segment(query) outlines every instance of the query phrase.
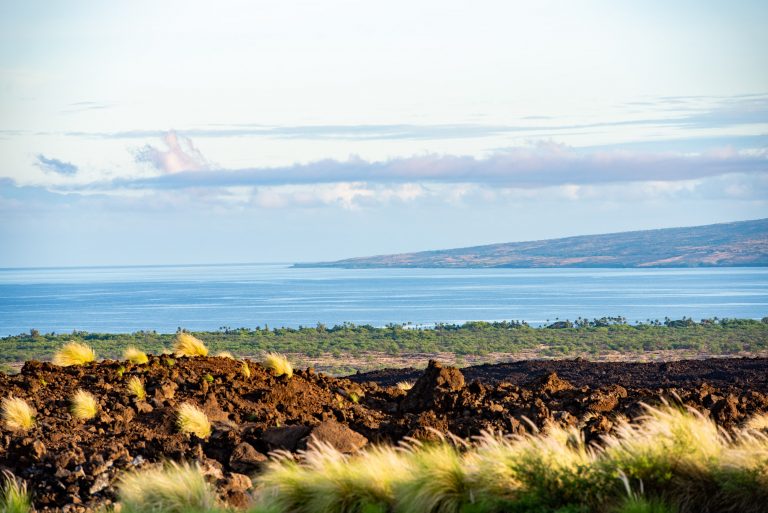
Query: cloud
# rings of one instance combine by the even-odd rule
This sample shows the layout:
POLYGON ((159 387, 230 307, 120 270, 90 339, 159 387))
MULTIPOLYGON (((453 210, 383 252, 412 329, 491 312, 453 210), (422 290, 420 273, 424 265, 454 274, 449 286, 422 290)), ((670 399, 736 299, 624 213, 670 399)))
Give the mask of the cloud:
MULTIPOLYGON (((178 131, 179 136, 199 138, 252 137, 265 137, 282 139, 363 141, 370 140, 446 140, 489 137, 507 135, 540 137, 549 133, 579 133, 585 130, 604 129, 608 130, 618 127, 664 127, 685 130, 695 130, 747 125, 768 125, 768 95, 764 94, 725 97, 661 97, 625 104, 630 107, 638 108, 643 115, 633 119, 605 120, 583 123, 557 123, 554 118, 543 116, 525 116, 521 124, 477 124, 463 123, 422 125, 406 124, 314 125, 272 126, 254 123, 221 125, 215 125, 178 131)), ((166 132, 158 130, 132 130, 113 132, 67 132, 68 136, 120 139, 131 139, 168 136, 166 132)))
POLYGON ((585 152, 560 144, 544 141, 530 147, 515 147, 496 152, 487 157, 429 154, 397 158, 385 161, 367 161, 356 157, 345 161, 327 159, 307 164, 296 164, 284 167, 231 169, 207 169, 197 163, 194 171, 182 170, 184 166, 176 161, 176 152, 169 155, 170 164, 163 160, 161 169, 176 173, 147 178, 117 179, 108 183, 96 183, 94 187, 113 187, 143 189, 169 189, 333 183, 339 182, 398 183, 474 183, 505 187, 532 188, 571 184, 576 185, 656 181, 663 182, 686 180, 737 173, 765 173, 768 169, 768 151, 742 151, 726 148, 695 154, 672 152, 638 152, 614 149, 585 152))
POLYGON ((52 172, 61 175, 71 176, 76 174, 78 170, 77 165, 54 158, 48 158, 41 154, 37 154, 35 162, 36 166, 45 172, 52 172))
POLYGON ((174 173, 205 170, 209 168, 209 164, 200 151, 196 148, 188 137, 177 134, 174 130, 162 134, 162 140, 166 148, 161 150, 149 144, 135 151, 135 161, 141 163, 147 163, 157 170, 166 173, 174 173))

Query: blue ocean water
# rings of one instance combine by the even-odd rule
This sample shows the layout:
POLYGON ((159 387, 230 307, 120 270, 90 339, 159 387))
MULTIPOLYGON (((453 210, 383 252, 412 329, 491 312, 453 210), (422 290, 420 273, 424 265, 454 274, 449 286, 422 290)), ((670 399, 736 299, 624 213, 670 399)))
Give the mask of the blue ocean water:
POLYGON ((78 330, 98 332, 131 332, 140 330, 175 331, 178 326, 193 330, 264 326, 312 326, 319 322, 331 325, 346 322, 361 324, 460 322, 471 320, 525 320, 534 324, 556 319, 623 315, 630 321, 682 316, 760 318, 768 315, 768 268, 654 269, 295 269, 283 264, 252 264, 242 265, 115 267, 39 269, 0 269, 0 336, 28 332, 32 327, 45 333, 78 330))

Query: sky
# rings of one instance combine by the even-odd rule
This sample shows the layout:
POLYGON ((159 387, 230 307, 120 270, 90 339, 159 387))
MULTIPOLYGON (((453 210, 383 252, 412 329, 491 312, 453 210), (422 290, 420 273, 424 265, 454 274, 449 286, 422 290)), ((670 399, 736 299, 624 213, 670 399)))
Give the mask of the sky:
POLYGON ((768 217, 768 3, 763 1, 412 1, 305 1, 129 2, 0 0, 0 267, 177 264, 244 262, 300 262, 629 230, 705 224, 768 217))

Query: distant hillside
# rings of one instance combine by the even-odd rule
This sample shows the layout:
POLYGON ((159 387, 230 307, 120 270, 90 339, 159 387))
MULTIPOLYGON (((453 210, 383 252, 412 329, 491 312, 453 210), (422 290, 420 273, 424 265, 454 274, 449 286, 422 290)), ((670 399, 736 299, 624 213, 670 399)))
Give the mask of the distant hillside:
POLYGON ((597 235, 590 235, 538 241, 496 244, 464 248, 353 258, 332 262, 296 264, 296 267, 380 268, 385 267, 456 268, 484 268, 609 267, 681 267, 768 266, 768 219, 690 227, 639 231, 597 235))

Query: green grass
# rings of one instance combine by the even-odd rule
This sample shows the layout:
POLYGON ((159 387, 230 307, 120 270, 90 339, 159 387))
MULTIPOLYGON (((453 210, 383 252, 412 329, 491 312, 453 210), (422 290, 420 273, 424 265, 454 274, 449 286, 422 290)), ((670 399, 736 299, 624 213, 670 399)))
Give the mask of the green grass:
POLYGON ((32 511, 30 494, 27 490, 26 484, 18 480, 10 474, 6 473, 4 476, 2 486, 0 489, 0 513, 29 513, 32 511))

